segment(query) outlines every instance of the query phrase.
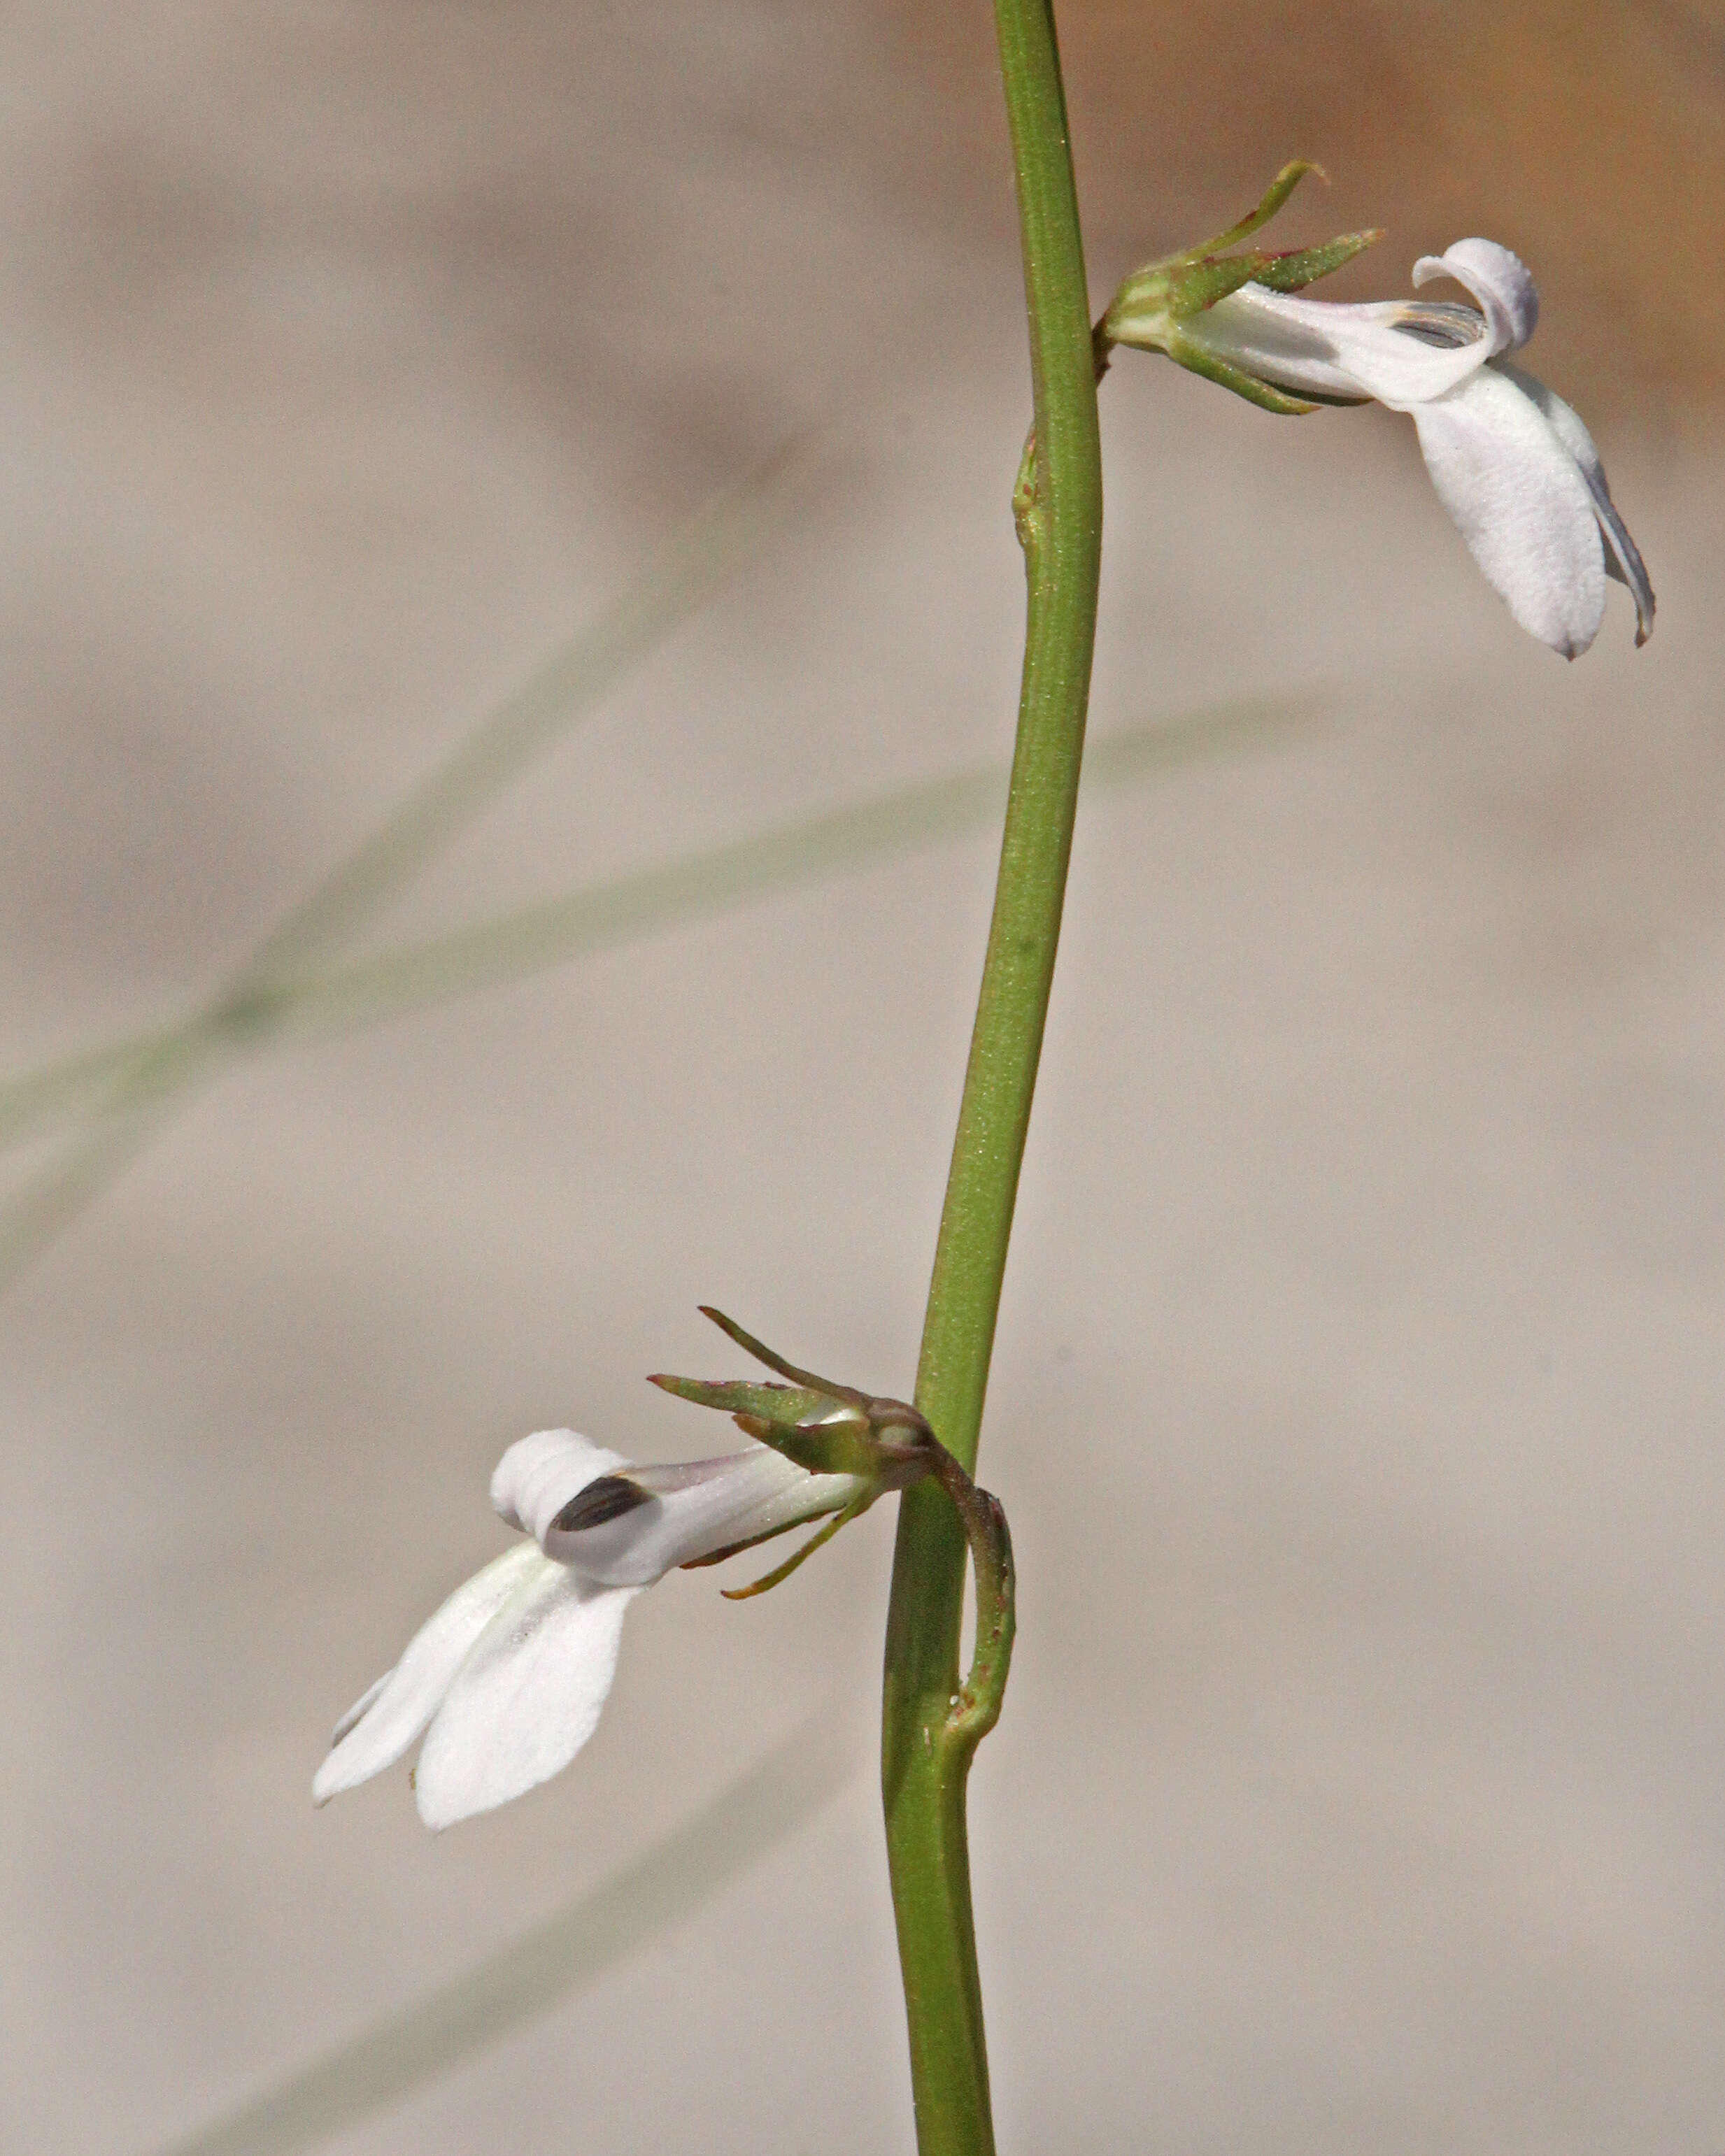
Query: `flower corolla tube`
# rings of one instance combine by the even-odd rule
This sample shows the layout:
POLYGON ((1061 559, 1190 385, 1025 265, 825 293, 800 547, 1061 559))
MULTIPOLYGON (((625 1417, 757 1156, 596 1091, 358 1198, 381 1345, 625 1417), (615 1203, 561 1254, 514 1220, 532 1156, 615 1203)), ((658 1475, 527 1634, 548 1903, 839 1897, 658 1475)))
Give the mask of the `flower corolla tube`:
POLYGON ((1323 399, 1370 399, 1412 416, 1434 486, 1486 578, 1525 630, 1571 659, 1589 648, 1603 621, 1608 576, 1628 585, 1636 604, 1638 645, 1652 632, 1655 601, 1643 561, 1613 503, 1597 448, 1574 409, 1506 357, 1532 337, 1539 309, 1532 276, 1509 249, 1473 237, 1415 263, 1413 285, 1448 278, 1464 286, 1478 305, 1423 300, 1352 304, 1310 300, 1249 281, 1180 324, 1181 341, 1258 382, 1323 399))
POLYGON ((542 1431, 511 1445, 492 1476, 492 1503, 505 1521, 528 1537, 461 1585, 414 1636, 395 1667, 373 1684, 335 1727, 330 1751, 313 1780, 313 1800, 320 1804, 391 1765, 424 1736, 414 1780, 420 1816, 434 1830, 502 1804, 561 1771, 591 1736, 614 1680, 624 1614, 634 1595, 676 1567, 700 1563, 867 1499, 872 1485, 857 1475, 811 1473, 763 1444, 732 1455, 668 1466, 641 1466, 569 1430, 542 1431))

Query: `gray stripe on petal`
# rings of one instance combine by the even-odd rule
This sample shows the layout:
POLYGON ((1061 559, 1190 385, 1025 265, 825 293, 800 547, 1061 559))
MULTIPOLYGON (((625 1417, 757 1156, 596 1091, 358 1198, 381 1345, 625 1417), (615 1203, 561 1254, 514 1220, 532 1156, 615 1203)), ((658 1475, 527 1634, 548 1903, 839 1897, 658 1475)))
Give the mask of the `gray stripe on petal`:
POLYGON ((579 1532, 610 1522, 653 1502, 651 1493, 625 1475, 606 1475, 589 1484, 556 1514, 547 1532, 564 1534, 579 1532))

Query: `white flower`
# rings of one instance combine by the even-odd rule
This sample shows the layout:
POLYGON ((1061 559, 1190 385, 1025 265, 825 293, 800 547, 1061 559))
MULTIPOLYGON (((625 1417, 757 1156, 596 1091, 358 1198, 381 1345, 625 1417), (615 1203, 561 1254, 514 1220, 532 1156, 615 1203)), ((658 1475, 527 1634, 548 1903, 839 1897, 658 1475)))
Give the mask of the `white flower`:
POLYGON ((624 1612, 633 1595, 675 1567, 704 1559, 857 1502, 873 1486, 852 1475, 812 1475, 761 1444, 734 1455, 666 1467, 639 1467, 570 1430, 547 1430, 517 1441, 504 1454, 492 1480, 492 1502, 505 1521, 533 1538, 512 1548, 459 1587, 412 1639, 400 1661, 342 1717, 312 1789, 318 1804, 380 1772, 425 1735, 415 1779, 420 1816, 434 1830, 503 1804, 554 1775, 571 1761, 593 1732, 614 1678, 624 1612))
POLYGON ((1638 645, 1651 634, 1655 602, 1642 560, 1614 506, 1595 446, 1578 414, 1541 383, 1503 359, 1532 336, 1539 308, 1532 275, 1508 249, 1475 237, 1414 264, 1415 285, 1449 276, 1471 292, 1479 307, 1425 301, 1342 304, 1300 298, 1251 281, 1179 323, 1180 341, 1259 381, 1320 398, 1369 398, 1413 417, 1425 462, 1439 495, 1488 581, 1527 630, 1568 658, 1588 649, 1603 619, 1607 575, 1627 584, 1636 600, 1638 645))

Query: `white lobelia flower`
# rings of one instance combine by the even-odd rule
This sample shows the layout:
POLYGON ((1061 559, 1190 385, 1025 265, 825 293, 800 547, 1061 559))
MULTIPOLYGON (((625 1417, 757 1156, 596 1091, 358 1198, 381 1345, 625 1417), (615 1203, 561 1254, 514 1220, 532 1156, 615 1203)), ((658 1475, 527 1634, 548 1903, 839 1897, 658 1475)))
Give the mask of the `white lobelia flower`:
POLYGON ((458 1588, 413 1638, 399 1662, 342 1717, 312 1788, 317 1804, 392 1765, 424 1734, 415 1781, 420 1816, 435 1830, 507 1802, 563 1769, 592 1734, 614 1679, 624 1613, 633 1595, 675 1567, 703 1561, 861 1501, 873 1486, 857 1475, 811 1474, 763 1444, 733 1455, 669 1466, 640 1466, 569 1430, 546 1430, 517 1441, 504 1454, 492 1480, 492 1502, 503 1519, 533 1538, 508 1550, 458 1588))
POLYGON ((1642 559, 1612 502, 1599 454, 1585 425, 1570 406, 1504 357, 1528 341, 1537 322, 1539 300, 1532 277, 1514 254, 1491 241, 1473 237, 1415 263, 1414 285, 1450 277, 1470 292, 1479 305, 1427 301, 1347 304, 1308 300, 1250 280, 1178 324, 1178 342, 1255 382, 1325 399, 1372 399, 1412 416, 1434 488, 1486 577, 1524 629, 1570 659, 1589 648, 1603 619, 1607 576, 1627 584, 1636 601, 1638 645, 1652 632, 1655 601, 1642 559))

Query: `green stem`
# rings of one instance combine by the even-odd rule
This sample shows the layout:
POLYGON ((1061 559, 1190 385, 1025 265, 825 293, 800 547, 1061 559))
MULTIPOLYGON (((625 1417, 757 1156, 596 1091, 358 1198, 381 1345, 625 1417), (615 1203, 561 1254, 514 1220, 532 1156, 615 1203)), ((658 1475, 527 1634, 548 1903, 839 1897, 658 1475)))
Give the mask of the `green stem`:
MULTIPOLYGON (((968 1472, 974 1468, 1010 1230, 1053 976, 1078 790, 1099 575, 1101 478, 1091 323, 1051 0, 995 0, 997 28, 1018 187, 1033 383, 1035 457, 1022 468, 1013 501, 1027 562, 1028 614, 1018 731, 995 906, 925 1321, 915 1401, 942 1442, 968 1472)), ((882 1768, 888 1852, 906 2002, 919 2145, 923 2156, 989 2156, 994 2147, 968 1867, 965 1794, 970 1759, 987 1720, 960 1691, 958 1654, 966 1543, 946 1493, 924 1484, 902 1498, 886 1650, 882 1768)))

